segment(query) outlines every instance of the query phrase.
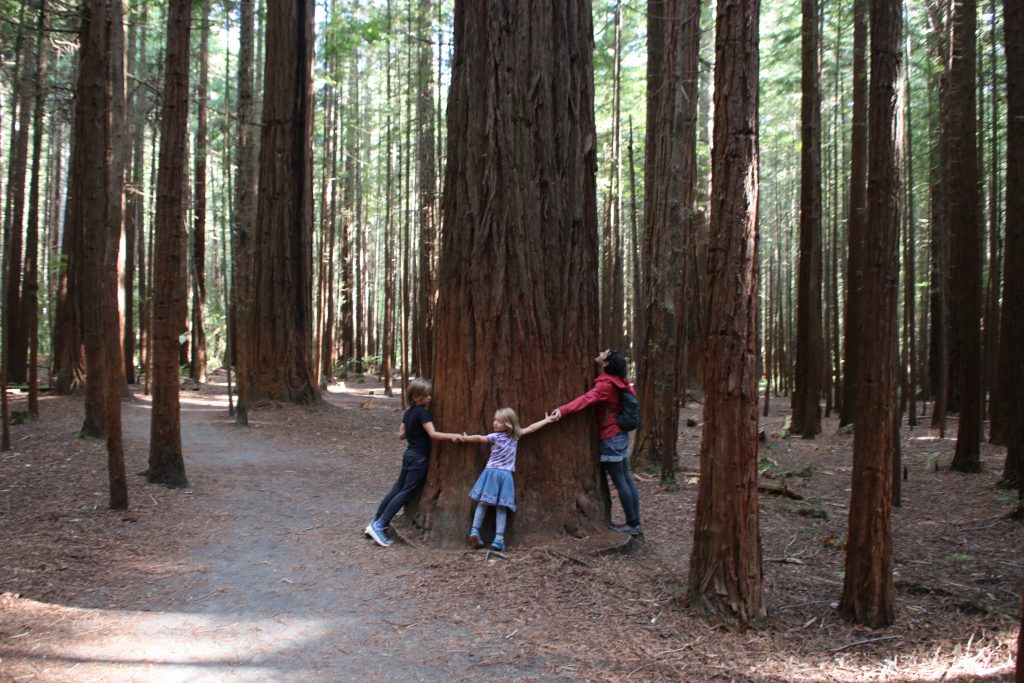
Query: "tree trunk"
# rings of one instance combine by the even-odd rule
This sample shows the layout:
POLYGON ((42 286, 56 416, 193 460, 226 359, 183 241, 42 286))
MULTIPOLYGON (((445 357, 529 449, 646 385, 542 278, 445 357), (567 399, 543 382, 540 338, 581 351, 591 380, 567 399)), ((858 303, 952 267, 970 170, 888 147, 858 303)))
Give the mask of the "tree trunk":
POLYGON ((823 385, 822 308, 821 179, 821 116, 819 8, 817 0, 802 0, 802 44, 801 171, 797 321, 796 361, 790 431, 805 438, 812 438, 821 432, 821 418, 820 397, 823 385))
POLYGON ((898 431, 894 424, 897 407, 896 349, 898 340, 897 311, 899 288, 899 195, 897 95, 901 62, 902 4, 899 0, 872 0, 870 18, 871 65, 869 136, 868 208, 861 290, 864 305, 857 386, 857 409, 845 576, 840 612, 848 620, 875 628, 888 625, 894 620, 891 523, 893 460, 898 443, 898 431))
POLYGON ((699 43, 700 4, 691 0, 666 0, 649 10, 650 29, 665 32, 657 41, 649 38, 648 45, 663 45, 663 53, 648 57, 660 61, 652 70, 662 78, 649 98, 649 106, 657 108, 655 115, 647 120, 658 128, 645 140, 654 147, 647 150, 648 163, 659 182, 649 188, 643 249, 646 264, 642 293, 643 319, 646 329, 637 337, 644 340, 637 387, 641 412, 646 417, 637 433, 633 449, 633 462, 662 466, 662 480, 671 479, 674 469, 678 434, 679 404, 685 401, 685 385, 680 384, 684 374, 678 365, 686 360, 683 351, 687 305, 684 299, 683 271, 687 262, 685 251, 695 218, 697 63, 699 43))
POLYGON ((199 57, 199 81, 196 95, 197 105, 197 121, 195 138, 193 227, 192 252, 192 301, 191 338, 192 348, 190 372, 192 380, 201 383, 206 383, 207 362, 206 357, 206 336, 204 326, 204 316, 206 297, 205 261, 206 257, 206 226, 207 144, 208 126, 207 122, 209 69, 209 0, 203 0, 198 9, 201 19, 199 57))
MULTIPOLYGON (((447 164, 442 210, 444 226, 439 265, 440 292, 436 311, 435 382, 435 425, 449 431, 480 431, 498 406, 513 406, 526 424, 539 418, 542 410, 581 392, 591 384, 589 356, 597 350, 597 253, 592 63, 592 8, 588 0, 492 3, 458 0, 455 5, 454 58, 448 109, 447 164)), ((563 532, 581 536, 609 517, 608 501, 603 499, 593 419, 581 415, 523 440, 516 475, 521 492, 508 534, 521 543, 546 539, 563 532)), ((473 504, 466 495, 487 458, 483 451, 462 445, 440 443, 418 505, 408 511, 432 544, 457 545, 469 527, 473 504)))
POLYGON ((27 171, 29 132, 32 116, 32 101, 30 85, 33 65, 28 57, 35 52, 34 37, 23 18, 26 10, 31 10, 32 4, 25 2, 19 14, 12 99, 12 122, 10 142, 10 159, 4 221, 4 244, 8 257, 8 265, 4 275, 4 318, 9 346, 6 357, 7 381, 20 384, 26 382, 27 348, 27 329, 22 316, 22 278, 24 238, 25 178, 27 171))
POLYGON ((187 294, 181 266, 187 259, 186 251, 185 220, 182 197, 185 191, 187 154, 190 23, 190 0, 172 0, 168 9, 166 68, 161 117, 160 154, 157 188, 158 192, 154 230, 153 279, 154 309, 152 334, 153 402, 147 481, 172 486, 187 486, 181 443, 178 367, 178 341, 185 315, 187 294))
POLYGON ((758 23, 760 11, 759 0, 739 0, 717 5, 714 105, 715 119, 712 159, 711 234, 708 265, 709 297, 708 342, 704 366, 705 407, 701 451, 701 470, 688 583, 688 602, 739 629, 761 621, 767 616, 762 594, 762 566, 757 487, 757 418, 758 168, 758 23))
POLYGON ((864 234, 867 209, 865 193, 867 173, 868 118, 867 91, 868 0, 854 0, 853 92, 850 169, 850 182, 847 229, 848 251, 846 275, 846 298, 845 302, 843 396, 840 418, 840 427, 855 423, 858 368, 860 342, 858 336, 862 330, 860 316, 861 305, 864 301, 860 282, 865 267, 863 263, 864 234))
POLYGON ((950 228, 955 247, 952 251, 952 288, 951 323, 952 337, 951 368, 957 368, 959 416, 956 451, 951 468, 963 472, 978 472, 980 468, 980 441, 982 437, 982 373, 980 313, 982 309, 981 280, 981 234, 976 137, 975 42, 976 0, 954 0, 952 6, 951 29, 951 55, 949 73, 949 126, 945 137, 949 150, 948 187, 953 188, 948 197, 950 228))
POLYGON ((38 258, 39 254, 40 182, 42 155, 42 142, 44 126, 45 86, 47 75, 48 50, 44 43, 46 24, 46 9, 45 0, 40 0, 36 36, 37 47, 35 72, 32 156, 32 169, 30 178, 28 224, 27 228, 21 317, 25 324, 28 337, 28 409, 31 415, 39 416, 38 397, 38 349, 39 277, 38 258))
POLYGON ((999 374, 1002 383, 999 395, 1001 414, 1013 417, 1006 420, 1004 436, 1007 452, 1003 475, 1005 485, 1018 485, 1024 500, 1024 423, 1019 417, 1024 414, 1024 356, 1018 347, 1024 336, 1024 9, 1017 0, 1004 0, 1004 33, 1007 75, 1007 133, 1005 261, 1001 317, 999 374))
POLYGON ((433 338, 435 291, 434 267, 437 217, 437 182, 435 166, 435 130, 433 112, 434 88, 435 84, 432 66, 432 43, 429 36, 432 0, 419 0, 419 48, 417 63, 417 169, 419 208, 418 215, 419 237, 419 281, 416 310, 418 315, 415 326, 418 336, 418 347, 415 354, 419 365, 417 369, 420 376, 429 377, 433 375, 433 338))
POLYGON ((250 272, 251 304, 238 345, 247 347, 239 359, 240 403, 250 406, 265 400, 311 403, 319 400, 311 361, 312 335, 312 201, 311 164, 313 11, 312 0, 269 0, 268 5, 265 83, 257 214, 253 244, 259 246, 250 272))

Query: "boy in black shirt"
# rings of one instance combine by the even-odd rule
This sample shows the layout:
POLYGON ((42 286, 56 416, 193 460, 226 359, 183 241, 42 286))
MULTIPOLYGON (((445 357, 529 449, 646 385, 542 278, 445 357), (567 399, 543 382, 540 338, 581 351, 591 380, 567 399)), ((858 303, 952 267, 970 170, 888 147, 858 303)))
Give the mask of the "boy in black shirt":
POLYGON ((387 534, 387 529, 393 517, 408 501, 412 494, 425 481, 432 440, 460 441, 462 435, 435 431, 429 407, 431 400, 432 383, 429 379, 417 378, 409 384, 408 397, 411 404, 404 414, 398 437, 407 441, 407 448, 403 457, 401 472, 395 484, 379 505, 374 519, 363 532, 384 548, 394 543, 387 534))

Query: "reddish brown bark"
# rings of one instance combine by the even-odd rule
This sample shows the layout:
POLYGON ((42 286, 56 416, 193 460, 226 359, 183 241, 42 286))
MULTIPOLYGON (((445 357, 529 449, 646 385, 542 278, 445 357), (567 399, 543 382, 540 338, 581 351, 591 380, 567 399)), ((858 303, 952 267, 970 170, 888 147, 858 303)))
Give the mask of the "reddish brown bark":
POLYGON ((801 171, 797 316, 796 358, 792 399, 791 432, 810 439, 821 432, 821 416, 820 397, 824 380, 824 360, 822 310, 822 250, 821 165, 821 110, 819 10, 817 0, 802 0, 802 42, 801 171))
MULTIPOLYGON (((435 426, 445 431, 479 431, 487 427, 496 407, 513 406, 525 425, 591 386, 591 357, 597 350, 597 257, 591 3, 586 0, 512 1, 500 4, 461 0, 455 3, 455 49, 448 109, 448 141, 439 278, 434 365, 435 426)), ((598 525, 608 516, 608 503, 602 499, 593 420, 587 411, 525 438, 520 444, 516 475, 518 495, 508 538, 517 544, 564 533, 579 535, 598 525)), ((475 446, 439 443, 419 504, 408 511, 429 542, 445 545, 461 544, 473 514, 467 494, 486 461, 486 450, 475 446)))
POLYGON ((195 137, 193 227, 191 260, 192 272, 191 344, 192 348, 190 370, 192 379, 203 384, 206 380, 206 337, 204 323, 204 314, 206 299, 206 213, 207 139, 208 127, 207 106, 209 74, 209 1, 199 4, 201 26, 199 51, 200 67, 197 94, 197 120, 195 137))
POLYGON ((848 248, 845 301, 843 395, 840 417, 840 425, 852 424, 855 420, 860 324, 860 309, 863 298, 860 285, 863 269, 863 235, 866 216, 867 142, 867 48, 868 30, 867 26, 868 0, 854 0, 854 31, 852 109, 849 202, 847 226, 848 248))
POLYGON ((649 105, 657 111, 648 121, 658 132, 647 137, 649 166, 659 181, 648 190, 646 221, 643 244, 645 263, 640 305, 645 309, 641 319, 647 327, 639 336, 643 341, 637 390, 644 420, 637 432, 633 453, 635 461, 662 466, 662 479, 671 478, 676 457, 679 405, 684 399, 683 371, 687 306, 684 296, 684 270, 690 265, 685 250, 692 234, 695 219, 697 66, 699 43, 699 3, 689 0, 668 0, 658 5, 658 17, 649 16, 650 29, 664 31, 663 37, 656 41, 649 38, 649 45, 664 45, 663 53, 649 58, 662 60, 648 78, 659 75, 663 78, 649 98, 649 105))
POLYGON ((186 286, 181 265, 186 261, 185 218, 182 199, 186 180, 190 26, 190 0, 171 0, 168 13, 165 80, 162 100, 160 150, 153 242, 152 413, 147 481, 172 486, 187 486, 181 443, 178 364, 179 339, 186 313, 186 286))
POLYGON ((240 325, 239 346, 246 346, 239 358, 240 405, 250 406, 259 401, 270 400, 309 403, 318 400, 311 357, 312 339, 312 184, 311 180, 313 0, 271 0, 268 4, 263 124, 260 149, 259 188, 253 245, 260 245, 249 272, 251 305, 240 325))
POLYGON ((871 37, 868 198, 868 213, 864 236, 865 256, 861 287, 863 310, 857 389, 857 417, 854 438, 853 469, 845 575, 840 611, 847 619, 876 628, 890 624, 894 618, 891 525, 893 460, 898 443, 898 431, 894 423, 897 407, 897 376, 896 351, 898 336, 896 308, 898 303, 899 197, 897 93, 901 59, 902 3, 898 0, 871 0, 871 37))
POLYGON ((952 469, 965 472, 980 471, 980 443, 982 436, 982 369, 980 315, 982 307, 980 194, 978 184, 978 159, 976 141, 976 90, 975 86, 976 56, 976 0, 954 0, 952 4, 951 33, 951 56, 949 72, 949 123, 945 137, 948 147, 949 219, 953 242, 951 269, 951 369, 955 368, 957 402, 959 413, 956 452, 951 465, 952 469))
POLYGON ((760 3, 756 0, 718 4, 716 24, 715 115, 712 159, 711 238, 708 259, 708 342, 704 364, 705 407, 701 451, 701 470, 688 583, 688 603, 730 625, 743 628, 767 617, 762 594, 762 566, 757 487, 758 231, 758 26, 760 3))

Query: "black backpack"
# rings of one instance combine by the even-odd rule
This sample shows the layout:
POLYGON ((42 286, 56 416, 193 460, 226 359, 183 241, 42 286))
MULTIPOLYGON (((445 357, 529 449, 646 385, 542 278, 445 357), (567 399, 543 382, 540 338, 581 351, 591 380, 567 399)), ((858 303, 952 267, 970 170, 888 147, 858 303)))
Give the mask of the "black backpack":
POLYGON ((638 428, 641 423, 641 417, 637 397, 631 392, 626 389, 619 389, 620 410, 616 417, 616 421, 620 429, 624 432, 629 432, 638 428))

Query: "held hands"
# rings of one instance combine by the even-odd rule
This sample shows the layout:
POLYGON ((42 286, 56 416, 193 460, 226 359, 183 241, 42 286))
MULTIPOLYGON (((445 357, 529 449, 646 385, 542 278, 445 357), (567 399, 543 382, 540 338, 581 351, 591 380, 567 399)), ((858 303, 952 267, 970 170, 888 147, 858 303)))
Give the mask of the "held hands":
POLYGON ((546 414, 546 418, 548 422, 556 422, 560 420, 562 416, 560 410, 556 407, 550 414, 546 414))

